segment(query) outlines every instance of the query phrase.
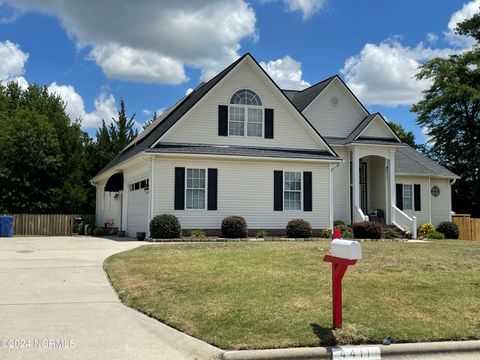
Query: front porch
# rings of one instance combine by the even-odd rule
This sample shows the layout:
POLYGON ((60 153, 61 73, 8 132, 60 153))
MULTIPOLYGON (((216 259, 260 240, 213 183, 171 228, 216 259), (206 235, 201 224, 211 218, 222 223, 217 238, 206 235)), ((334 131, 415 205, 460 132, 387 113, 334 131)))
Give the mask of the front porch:
POLYGON ((416 238, 416 230, 417 226, 415 217, 410 217, 396 206, 395 161, 395 154, 396 146, 383 146, 361 145, 356 144, 350 147, 350 156, 351 160, 350 169, 350 188, 351 210, 351 222, 369 221, 369 214, 375 213, 381 222, 385 225, 394 225, 399 228, 403 229, 408 228, 412 233, 413 238, 416 238))

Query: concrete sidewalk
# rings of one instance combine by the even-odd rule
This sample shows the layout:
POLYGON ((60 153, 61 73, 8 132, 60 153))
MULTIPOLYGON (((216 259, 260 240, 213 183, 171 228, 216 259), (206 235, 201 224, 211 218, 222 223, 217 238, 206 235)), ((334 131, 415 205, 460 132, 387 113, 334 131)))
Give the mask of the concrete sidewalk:
POLYGON ((219 349, 186 335, 123 305, 111 287, 103 270, 103 260, 112 254, 131 249, 143 244, 136 241, 117 241, 110 239, 83 237, 16 237, 12 238, 0 238, 0 359, 208 359, 217 358, 222 354, 219 349))

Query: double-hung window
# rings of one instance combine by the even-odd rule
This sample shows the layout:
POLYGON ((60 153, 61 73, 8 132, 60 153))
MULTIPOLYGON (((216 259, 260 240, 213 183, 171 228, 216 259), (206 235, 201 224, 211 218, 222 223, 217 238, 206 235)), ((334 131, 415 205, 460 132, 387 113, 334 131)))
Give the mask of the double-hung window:
POLYGON ((406 210, 413 210, 413 185, 411 184, 403 184, 403 192, 402 196, 403 200, 403 209, 406 210))
POLYGON ((230 99, 228 129, 228 134, 231 136, 263 137, 263 110, 262 103, 258 95, 252 91, 247 89, 243 89, 236 92, 230 99))
POLYGON ((193 169, 187 168, 186 185, 186 209, 205 209, 206 183, 206 169, 193 169))
POLYGON ((302 177, 301 172, 284 172, 284 210, 301 210, 302 208, 301 200, 302 188, 302 177))

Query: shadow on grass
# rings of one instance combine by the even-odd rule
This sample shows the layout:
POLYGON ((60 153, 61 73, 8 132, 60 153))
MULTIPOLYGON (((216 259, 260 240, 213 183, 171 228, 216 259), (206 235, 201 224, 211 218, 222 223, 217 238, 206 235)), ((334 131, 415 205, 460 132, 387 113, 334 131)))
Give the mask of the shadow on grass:
POLYGON ((333 328, 322 326, 316 323, 310 323, 310 325, 314 334, 319 338, 319 345, 324 346, 335 346, 337 342, 336 339, 335 335, 332 329, 333 328))

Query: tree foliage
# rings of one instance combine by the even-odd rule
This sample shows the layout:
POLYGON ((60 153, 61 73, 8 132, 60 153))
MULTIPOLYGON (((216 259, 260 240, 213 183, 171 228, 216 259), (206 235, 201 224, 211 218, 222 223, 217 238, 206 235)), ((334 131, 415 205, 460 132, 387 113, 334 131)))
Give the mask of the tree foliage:
POLYGON ((65 104, 59 96, 50 94, 45 86, 31 85, 25 90, 21 89, 17 83, 13 82, 5 86, 0 84, 0 212, 19 213, 91 213, 95 211, 95 189, 90 183, 90 179, 121 151, 136 135, 134 115, 127 117, 124 100, 121 100, 117 119, 113 119, 108 127, 104 121, 93 139, 81 129, 81 119, 71 121, 65 110, 65 104))
MULTIPOLYGON (((430 137, 428 152, 431 157, 461 177, 455 185, 453 195, 453 207, 455 211, 471 213, 476 216, 480 215, 480 180, 479 175, 480 165, 480 51, 478 43, 473 49, 458 55, 453 55, 446 58, 435 58, 422 65, 416 79, 426 79, 431 81, 431 87, 424 92, 424 98, 412 107, 412 111, 418 113, 417 124, 427 129, 427 133, 430 137)), ((480 14, 459 24, 456 33, 474 37, 478 42, 480 31, 480 14)))
POLYGON ((392 121, 389 121, 389 124, 393 129, 402 142, 406 143, 407 144, 413 148, 417 148, 419 146, 416 144, 414 132, 410 131, 407 131, 403 126, 392 121))

